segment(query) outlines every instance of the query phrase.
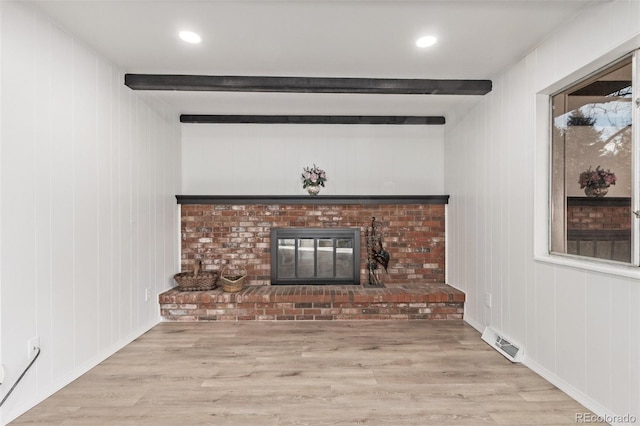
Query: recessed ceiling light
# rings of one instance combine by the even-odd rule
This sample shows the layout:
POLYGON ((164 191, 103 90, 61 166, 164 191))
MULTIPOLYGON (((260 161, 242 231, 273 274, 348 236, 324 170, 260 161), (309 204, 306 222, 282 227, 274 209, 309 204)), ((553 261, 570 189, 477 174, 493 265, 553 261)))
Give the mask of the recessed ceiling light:
POLYGON ((423 48, 429 47, 433 45, 437 42, 437 38, 434 36, 425 36, 416 40, 416 46, 423 48))
POLYGON ((195 44, 200 43, 202 39, 201 36, 193 32, 189 31, 180 31, 179 36, 182 40, 186 42, 195 44))

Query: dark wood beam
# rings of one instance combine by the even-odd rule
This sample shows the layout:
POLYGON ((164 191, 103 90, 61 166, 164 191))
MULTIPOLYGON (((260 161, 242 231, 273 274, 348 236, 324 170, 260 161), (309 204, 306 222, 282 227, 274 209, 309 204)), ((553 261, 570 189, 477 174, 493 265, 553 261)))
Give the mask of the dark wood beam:
POLYGON ((233 123, 270 124, 363 124, 386 125, 445 125, 445 117, 441 116, 350 116, 320 115, 190 115, 184 114, 180 116, 181 123, 213 123, 217 124, 224 123, 228 124, 233 123))
POLYGON ((389 94, 429 94, 452 95, 484 95, 492 90, 492 80, 412 79, 346 78, 292 77, 250 76, 219 76, 185 75, 135 74, 125 74, 125 85, 135 90, 211 91, 254 92, 332 93, 389 94))
POLYGON ((630 92, 631 81, 596 81, 569 94, 571 96, 608 96, 616 94, 624 90, 625 93, 630 92))

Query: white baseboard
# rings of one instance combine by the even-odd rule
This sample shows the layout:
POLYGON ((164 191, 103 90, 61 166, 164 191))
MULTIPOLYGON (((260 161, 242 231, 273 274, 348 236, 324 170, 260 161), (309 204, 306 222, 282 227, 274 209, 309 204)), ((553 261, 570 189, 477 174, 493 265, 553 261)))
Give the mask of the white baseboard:
POLYGON ((476 321, 475 319, 467 317, 466 312, 464 316, 464 321, 479 332, 482 333, 485 327, 485 326, 476 321))
POLYGON ((99 354, 77 367, 71 372, 45 387, 40 389, 28 399, 18 402, 9 412, 3 413, 0 423, 6 425, 31 409, 96 366, 136 339, 159 323, 159 317, 157 322, 143 327, 133 332, 111 345, 99 354))
MULTIPOLYGON (((542 366, 527 358, 526 353, 522 364, 540 376, 585 407, 587 409, 599 417, 598 421, 604 421, 609 424, 614 425, 627 425, 631 422, 623 420, 623 416, 630 416, 630 413, 618 414, 613 413, 596 401, 542 366)), ((638 421, 637 417, 632 424, 638 421)), ((590 423, 596 423, 595 419, 590 423)), ((576 423, 581 423, 576 419, 576 423)), ((577 415, 584 413, 575 413, 577 415)))
MULTIPOLYGON (((613 425, 627 425, 631 422, 625 420, 623 416, 634 416, 629 413, 615 414, 599 403, 550 371, 528 358, 525 353, 522 364, 534 372, 585 407, 585 408, 599 417, 599 420, 603 420, 613 425)), ((474 319, 465 315, 464 321, 482 334, 485 326, 474 319)), ((634 417, 637 423, 640 419, 634 417)), ((583 413, 575 413, 577 415, 583 413)))

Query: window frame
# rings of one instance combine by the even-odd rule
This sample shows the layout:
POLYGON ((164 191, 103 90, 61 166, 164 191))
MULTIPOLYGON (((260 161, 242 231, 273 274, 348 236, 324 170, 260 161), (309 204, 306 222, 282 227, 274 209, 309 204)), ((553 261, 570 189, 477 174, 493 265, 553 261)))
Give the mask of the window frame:
MULTIPOLYGON (((640 128, 640 82, 638 64, 640 53, 640 48, 619 56, 580 78, 574 79, 548 95, 547 110, 548 164, 548 190, 547 255, 551 259, 564 259, 581 263, 614 267, 622 267, 627 271, 631 268, 633 275, 640 265, 640 128), (615 71, 617 66, 630 60, 631 66, 631 126, 632 130, 631 143, 631 205, 630 209, 631 235, 631 253, 629 262, 589 256, 567 253, 567 206, 566 183, 566 155, 563 153, 562 166, 562 189, 559 194, 557 180, 553 178, 555 168, 554 153, 557 148, 553 143, 554 121, 554 98, 565 92, 578 90, 597 80, 607 71, 615 71), (564 252, 554 250, 554 241, 563 240, 561 245, 564 252), (553 218, 560 213, 563 218, 560 224, 553 218)), ((562 101, 566 102, 566 94, 562 101)), ((557 263, 564 263, 564 260, 557 263)))

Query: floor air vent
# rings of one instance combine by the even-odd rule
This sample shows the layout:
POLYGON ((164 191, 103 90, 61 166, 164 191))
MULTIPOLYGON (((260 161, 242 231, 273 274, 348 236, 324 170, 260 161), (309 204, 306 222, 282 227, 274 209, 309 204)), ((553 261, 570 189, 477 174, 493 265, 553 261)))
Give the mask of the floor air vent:
POLYGON ((523 351, 522 346, 515 343, 512 340, 501 335, 495 330, 490 327, 486 327, 482 335, 482 339, 504 356, 512 362, 521 362, 523 355, 523 351))

